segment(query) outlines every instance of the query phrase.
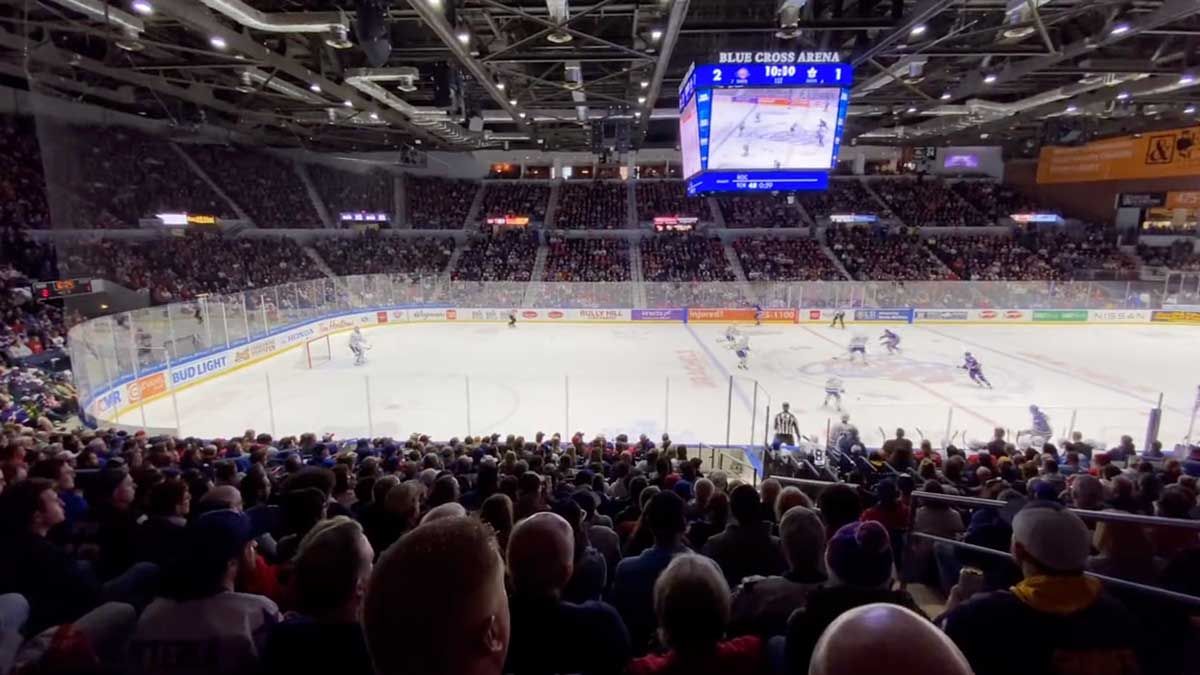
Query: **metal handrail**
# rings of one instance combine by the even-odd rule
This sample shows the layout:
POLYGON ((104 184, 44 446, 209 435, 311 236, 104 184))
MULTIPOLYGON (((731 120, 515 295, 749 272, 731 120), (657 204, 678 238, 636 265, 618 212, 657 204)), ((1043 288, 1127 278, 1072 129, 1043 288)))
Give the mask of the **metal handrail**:
MULTIPOLYGON (((1200 530, 1200 520, 1183 519, 1141 515, 1111 510, 1098 511, 1072 508, 1066 509, 1084 520, 1104 522, 1118 522, 1186 529, 1200 530)), ((914 505, 918 499, 954 504, 1001 508, 1007 503, 1006 501, 963 496, 914 491, 912 495, 914 505)))
MULTIPOLYGON (((1085 575, 1095 578, 1107 584, 1118 586, 1179 602, 1200 607, 1200 597, 1190 595, 1158 587, 1100 574, 1085 570, 1085 575)), ((1013 556, 1009 552, 985 547, 931 534, 920 532, 909 532, 909 538, 916 537, 937 542, 945 543, 976 552, 1012 560, 1013 556)))

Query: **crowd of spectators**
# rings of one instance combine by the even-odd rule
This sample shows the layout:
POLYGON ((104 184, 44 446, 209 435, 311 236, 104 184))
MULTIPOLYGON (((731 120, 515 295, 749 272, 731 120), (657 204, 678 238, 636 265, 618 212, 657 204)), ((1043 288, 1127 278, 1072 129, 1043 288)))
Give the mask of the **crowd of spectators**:
POLYGON ((1066 278, 1073 278, 1076 271, 1085 270, 1089 271, 1098 270, 1125 276, 1136 274, 1140 262, 1133 256, 1121 251, 1114 239, 1106 236, 1102 232, 1091 231, 1081 235, 1077 234, 1046 232, 1038 234, 1034 242, 1038 254, 1066 278))
POLYGON ((629 243, 626 239, 590 239, 550 237, 547 242, 547 255, 543 280, 550 282, 621 282, 630 280, 630 266, 629 243))
POLYGON ((1183 463, 1135 453, 1130 439, 1105 452, 1081 440, 1020 450, 1005 442, 1005 432, 970 456, 955 448, 914 447, 901 431, 858 465, 858 484, 827 482, 815 497, 770 478, 753 485, 708 464, 669 438, 522 436, 340 440, 311 433, 279 438, 249 430, 232 438, 207 440, 107 431, 70 432, 38 428, 36 420, 6 424, 0 442, 0 672, 280 673, 539 675, 546 673, 861 675, 879 672, 881 657, 894 672, 948 675, 1074 672, 1185 673, 1192 658, 1194 609, 1087 577, 1088 570, 1196 595, 1200 537, 1194 528, 1091 521, 1063 508, 1195 519, 1200 455, 1183 463), (900 582, 946 588, 946 611, 929 615, 900 582), (946 544, 907 546, 912 531, 935 535, 1012 555, 987 555, 946 544), (918 486, 926 492, 996 499, 1004 506, 945 504, 913 495, 918 486), (1020 640, 996 640, 996 628, 1020 626, 1020 640))
POLYGON ((1013 187, 988 181, 959 181, 951 184, 953 190, 980 213, 992 221, 996 222, 1013 214, 1038 212, 1043 213, 1050 211, 1044 207, 1040 207, 1013 187))
POLYGON ((819 242, 808 238, 760 237, 743 237, 733 241, 733 249, 737 254, 748 281, 790 281, 839 280, 844 278, 824 252, 819 242))
POLYGON ((907 225, 917 227, 953 227, 982 226, 990 224, 988 218, 976 211, 944 183, 938 180, 925 178, 916 180, 884 180, 872 182, 872 187, 898 217, 907 225))
POLYGON ((769 228, 774 227, 799 227, 804 224, 800 212, 778 195, 763 194, 765 195, 745 196, 719 195, 717 200, 727 227, 769 228))
POLYGON ((1023 281, 1046 280, 1057 280, 1063 278, 1058 268, 1048 263, 1045 259, 1026 248, 1015 238, 1005 235, 995 236, 942 236, 929 238, 927 242, 929 249, 951 269, 959 279, 967 281, 991 281, 1014 280, 1023 281))
POLYGON ((409 225, 417 229, 463 229, 480 184, 474 181, 410 175, 405 175, 409 225))
POLYGON ((642 239, 640 250, 643 278, 649 282, 703 281, 734 281, 737 277, 731 269, 720 239, 693 232, 669 232, 642 239))
POLYGON ((49 188, 64 210, 71 225, 76 228, 137 228, 139 220, 160 213, 193 213, 229 217, 235 212, 189 164, 183 161, 167 139, 121 126, 74 126, 60 123, 43 132, 43 138, 62 139, 62 147, 42 148, 49 188))
POLYGON ((414 277, 436 276, 444 272, 456 245, 452 238, 421 237, 401 237, 369 231, 352 237, 320 237, 310 240, 310 245, 337 276, 386 273, 410 275, 414 277))
POLYGON ((189 145, 185 149, 231 199, 235 200, 259 228, 316 228, 323 227, 320 218, 305 187, 292 162, 268 153, 244 147, 213 145, 189 145))
POLYGON ((797 193, 797 199, 812 218, 817 219, 834 214, 878 214, 884 209, 856 177, 849 180, 830 180, 828 191, 804 191, 797 193))
POLYGON ((687 196, 686 185, 683 181, 652 181, 640 180, 635 185, 635 195, 638 218, 642 223, 651 223, 655 217, 666 216, 678 216, 697 217, 701 223, 712 222, 712 216, 707 197, 687 196))
POLYGON ((539 224, 544 223, 551 189, 549 183, 541 182, 497 182, 485 182, 483 198, 482 218, 491 218, 509 216, 528 216, 532 223, 539 224))
POLYGON ((623 229, 627 227, 628 216, 627 209, 627 187, 623 182, 613 181, 569 182, 561 184, 555 215, 555 227, 562 229, 623 229))
POLYGON ((1137 252, 1140 259, 1148 266, 1165 267, 1178 271, 1200 271, 1200 253, 1195 248, 1193 238, 1180 238, 1167 246, 1153 247, 1142 244, 1138 245, 1137 252))
POLYGON ((341 213, 356 212, 384 213, 391 217, 395 209, 394 194, 395 175, 380 168, 364 173, 338 169, 324 164, 309 164, 305 166, 311 180, 332 218, 337 219, 341 213))
POLYGON ((322 273, 293 238, 285 237, 228 238, 217 234, 192 233, 182 237, 167 237, 139 240, 97 239, 93 241, 77 241, 65 246, 61 254, 60 267, 66 276, 107 279, 131 289, 148 293, 155 304, 193 299, 201 294, 226 294, 320 277, 322 273))
POLYGON ((46 186, 41 156, 33 119, 22 116, 0 115, 0 146, 5 150, 0 155, 0 227, 11 226, 29 228, 49 228, 51 215, 46 196, 46 186))
POLYGON ((472 237, 462 252, 451 278, 456 281, 509 281, 526 282, 531 280, 533 268, 536 261, 538 245, 538 232, 514 229, 487 236, 472 237))
POLYGON ((895 280, 908 281, 953 279, 954 275, 943 268, 938 261, 923 244, 918 233, 914 230, 892 232, 864 227, 833 227, 826 231, 827 244, 851 275, 858 280, 895 280))

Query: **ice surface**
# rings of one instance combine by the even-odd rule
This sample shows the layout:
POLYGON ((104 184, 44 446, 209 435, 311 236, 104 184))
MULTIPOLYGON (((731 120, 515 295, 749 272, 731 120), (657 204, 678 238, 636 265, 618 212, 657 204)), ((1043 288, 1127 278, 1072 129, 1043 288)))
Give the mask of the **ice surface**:
MULTIPOLYGON (((726 326, 669 324, 557 325, 524 323, 511 330, 500 324, 417 324, 385 326, 363 332, 372 346, 366 366, 354 367, 346 333, 332 337, 333 360, 311 371, 303 367, 301 350, 293 350, 254 365, 148 404, 144 412, 148 425, 176 426, 176 406, 182 434, 206 437, 238 435, 248 428, 283 435, 307 431, 334 432, 340 437, 427 434, 437 438, 496 432, 530 435, 537 432, 671 435, 676 441, 713 443, 762 441, 766 416, 788 400, 805 434, 823 436, 838 412, 821 408, 824 380, 833 372, 845 380, 845 408, 867 442, 876 445, 899 425, 913 438, 943 442, 948 425, 954 441, 989 438, 995 425, 1018 431, 1029 426, 1028 405, 1037 404, 1049 413, 1057 441, 1073 424, 1085 437, 1112 444, 1128 433, 1141 448, 1149 412, 1161 391, 1165 398, 1160 437, 1168 448, 1185 435, 1200 373, 1196 365, 1197 329, 1184 326, 904 326, 892 329, 901 334, 903 355, 887 356, 877 339, 883 328, 851 325, 849 330, 793 325, 742 326, 751 344, 750 371, 737 371, 735 355, 720 344, 726 326), (995 390, 978 389, 958 367, 966 350, 978 357, 995 390), (869 335, 868 365, 849 364, 845 347, 855 330, 869 335)), ((142 413, 135 409, 120 421, 139 425, 142 413)))

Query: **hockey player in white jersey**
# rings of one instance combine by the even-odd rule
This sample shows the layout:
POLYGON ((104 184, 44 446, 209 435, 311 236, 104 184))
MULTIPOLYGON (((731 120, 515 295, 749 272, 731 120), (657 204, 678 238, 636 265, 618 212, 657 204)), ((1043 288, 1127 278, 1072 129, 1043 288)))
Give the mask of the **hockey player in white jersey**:
POLYGON ((732 324, 727 327, 723 337, 719 342, 723 342, 727 348, 732 349, 736 347, 739 338, 741 334, 737 326, 732 324))
POLYGON ((737 367, 744 370, 748 370, 748 355, 750 350, 749 345, 749 337, 745 335, 741 335, 736 344, 735 349, 735 353, 739 360, 737 367))
POLYGON ((834 401, 837 410, 841 410, 842 395, 844 392, 844 387, 841 379, 836 377, 829 377, 825 384, 825 398, 822 407, 828 407, 831 399, 834 401))
POLYGON ((369 346, 362 335, 359 327, 354 327, 349 339, 349 347, 355 357, 354 365, 358 366, 365 364, 365 354, 369 346))
POLYGON ((863 364, 866 364, 866 346, 868 339, 865 335, 860 334, 854 334, 851 338, 849 345, 849 359, 852 363, 857 355, 861 355, 863 364))

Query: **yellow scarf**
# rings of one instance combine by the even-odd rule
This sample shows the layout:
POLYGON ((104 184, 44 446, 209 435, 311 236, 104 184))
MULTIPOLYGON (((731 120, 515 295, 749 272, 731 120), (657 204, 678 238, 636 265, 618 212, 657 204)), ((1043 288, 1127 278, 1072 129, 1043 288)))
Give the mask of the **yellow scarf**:
POLYGON ((1063 615, 1072 614, 1093 604, 1101 592, 1102 586, 1099 580, 1084 575, 1072 576, 1056 576, 1036 575, 1025 579, 1010 589, 1022 602, 1036 610, 1049 613, 1063 615))

